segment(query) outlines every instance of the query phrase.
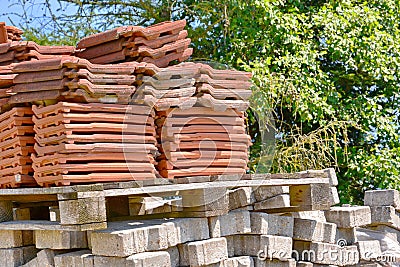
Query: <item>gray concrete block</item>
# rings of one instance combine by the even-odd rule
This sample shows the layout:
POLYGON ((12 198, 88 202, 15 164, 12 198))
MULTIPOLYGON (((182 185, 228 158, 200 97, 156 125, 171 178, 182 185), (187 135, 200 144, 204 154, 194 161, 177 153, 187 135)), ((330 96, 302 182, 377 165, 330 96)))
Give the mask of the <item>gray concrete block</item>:
POLYGON ((180 262, 181 266, 201 266, 208 265, 221 262, 222 261, 228 259, 227 240, 223 238, 214 238, 206 240, 190 242, 179 246, 179 250, 181 259, 180 262))
POLYGON ((348 245, 353 245, 356 241, 357 243, 357 237, 356 228, 337 228, 336 237, 336 243, 338 244, 341 242, 346 241, 344 242, 348 245))
POLYGON ((264 213, 262 212, 250 212, 251 228, 251 233, 254 234, 277 235, 280 236, 293 237, 294 218, 287 216, 282 216, 264 213))
POLYGON ((311 242, 310 247, 310 251, 315 252, 315 257, 311 260, 313 263, 329 265, 345 266, 354 265, 359 263, 359 254, 357 246, 351 246, 341 247, 337 245, 331 244, 321 243, 315 242, 311 242))
POLYGON ((330 185, 333 187, 336 187, 338 185, 338 181, 336 173, 334 168, 328 168, 323 171, 327 174, 327 175, 330 181, 330 185))
POLYGON ((280 195, 285 194, 289 194, 289 186, 258 186, 254 191, 254 196, 257 202, 260 202, 267 199, 280 195))
POLYGON ((304 219, 294 218, 294 226, 293 239, 297 240, 310 241, 328 243, 335 243, 336 231, 336 224, 332 223, 319 222, 319 221, 304 219))
POLYGON ((299 261, 300 262, 296 262, 296 267, 313 267, 313 263, 309 262, 299 261))
POLYGON ((250 211, 232 211, 228 213, 229 214, 213 217, 208 218, 209 222, 210 236, 215 238, 216 237, 221 237, 238 234, 245 234, 251 232, 250 215, 250 211))
POLYGON ((386 189, 388 190, 370 190, 365 192, 364 197, 364 205, 369 206, 392 206, 397 209, 399 209, 400 207, 400 195, 398 190, 390 189, 386 189))
POLYGON ((257 258, 255 258, 254 261, 255 264, 253 265, 256 267, 296 267, 296 262, 292 259, 286 260, 288 261, 270 260, 261 260, 257 258))
POLYGON ((237 209, 241 207, 243 207, 251 205, 256 201, 253 193, 253 189, 250 187, 242 187, 232 190, 228 191, 229 195, 229 208, 230 210, 237 209))
POLYGON ((294 218, 306 219, 310 220, 314 220, 322 222, 326 222, 326 219, 324 211, 301 211, 297 212, 293 212, 287 213, 294 218))
POLYGON ((79 250, 81 251, 77 251, 68 253, 60 254, 54 257, 54 259, 55 267, 94 267, 94 255, 92 255, 90 250, 79 250))
POLYGON ((125 257, 134 254, 152 250, 163 250, 168 248, 169 246, 167 227, 163 225, 161 220, 151 220, 147 222, 143 221, 132 222, 110 223, 109 228, 104 230, 94 231, 91 234, 91 239, 92 251, 94 255, 125 257))
POLYGON ((145 252, 136 254, 125 258, 119 257, 114 257, 94 256, 94 266, 99 267, 119 266, 141 267, 170 267, 171 265, 169 253, 165 251, 160 251, 156 252, 145 252))
POLYGON ((367 241, 359 241, 355 244, 358 248, 359 251, 360 259, 361 260, 367 261, 376 260, 378 256, 381 256, 382 254, 381 248, 379 240, 371 240, 367 241))
POLYGON ((330 190, 330 200, 331 206, 333 206, 340 203, 340 199, 337 188, 335 187, 331 187, 330 190))
POLYGON ((24 247, 14 248, 4 249, 0 249, 0 266, 9 267, 15 266, 19 266, 23 265, 31 260, 36 257, 36 255, 38 251, 34 246, 28 246, 24 247))
POLYGON ((380 207, 371 207, 371 224, 374 225, 387 225, 392 227, 398 230, 400 230, 400 212, 396 211, 394 207, 390 206, 384 206, 380 207))
POLYGON ((378 225, 374 227, 369 227, 373 230, 375 230, 383 233, 387 236, 400 243, 400 231, 396 229, 386 225, 378 225))
MULTIPOLYGON (((231 237, 233 237, 234 238, 229 240, 229 246, 233 246, 233 256, 250 256, 257 257, 261 249, 261 245, 260 241, 261 237, 260 235, 236 235, 231 237)), ((232 251, 230 251, 229 254, 232 254, 232 251)))
POLYGON ((345 228, 350 228, 367 225, 371 223, 371 212, 370 207, 366 206, 359 206, 355 207, 332 207, 329 211, 325 211, 325 215, 328 222, 336 223, 338 227, 345 228))
POLYGON ((85 232, 73 231, 45 230, 38 230, 34 231, 36 248, 43 249, 47 248, 52 249, 68 249, 83 248, 87 248, 87 237, 85 232))
MULTIPOLYGON (((208 222, 207 218, 180 218, 178 219, 172 219, 168 221, 167 220, 168 224, 172 224, 174 228, 175 238, 172 236, 168 236, 169 246, 174 246, 178 244, 182 244, 187 242, 207 239, 210 237, 209 233, 208 222)), ((169 234, 173 234, 169 231, 168 232, 169 234)))
POLYGON ((260 246, 264 256, 265 256, 265 259, 269 259, 271 260, 273 259, 286 260, 291 258, 292 250, 292 238, 288 237, 269 235, 261 235, 260 240, 260 246))
POLYGON ((270 210, 275 209, 286 208, 291 206, 289 194, 284 194, 276 196, 275 196, 271 198, 264 200, 263 201, 254 203, 254 210, 270 210))
POLYGON ((166 252, 169 254, 170 258, 171 267, 179 267, 180 265, 180 257, 179 250, 177 246, 175 246, 167 249, 166 252))
POLYGON ((31 231, 11 230, 0 230, 0 248, 13 248, 17 247, 28 246, 33 244, 33 232, 31 231))

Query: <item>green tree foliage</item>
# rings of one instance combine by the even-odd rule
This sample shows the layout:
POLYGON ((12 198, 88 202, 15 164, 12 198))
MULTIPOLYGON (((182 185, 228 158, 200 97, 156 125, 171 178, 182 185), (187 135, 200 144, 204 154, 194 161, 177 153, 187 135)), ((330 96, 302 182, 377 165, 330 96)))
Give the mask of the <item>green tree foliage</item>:
MULTIPOLYGON (((273 162, 272 171, 296 171, 313 168, 337 167, 340 183, 339 187, 342 202, 360 203, 364 190, 372 188, 399 188, 400 152, 399 129, 399 108, 400 20, 400 2, 395 0, 381 1, 376 0, 364 1, 278 0, 274 1, 260 0, 251 1, 237 0, 196 1, 188 0, 144 0, 134 1, 116 0, 112 1, 58 0, 57 4, 50 5, 49 0, 42 0, 49 19, 39 31, 46 36, 45 41, 73 43, 80 37, 89 33, 112 28, 124 24, 146 25, 170 19, 187 19, 189 33, 195 49, 193 59, 213 60, 230 65, 235 68, 252 72, 254 82, 259 91, 253 101, 255 110, 264 114, 271 110, 276 124, 276 152, 273 162)), ((249 113, 250 130, 256 140, 252 152, 252 170, 260 158, 261 142, 254 114, 249 113)), ((29 5, 39 4, 39 0, 26 0, 17 4, 29 9, 29 5)), ((37 35, 38 29, 33 29, 31 24, 24 23, 25 29, 37 35)), ((27 22, 30 17, 23 13, 23 21, 27 22)))

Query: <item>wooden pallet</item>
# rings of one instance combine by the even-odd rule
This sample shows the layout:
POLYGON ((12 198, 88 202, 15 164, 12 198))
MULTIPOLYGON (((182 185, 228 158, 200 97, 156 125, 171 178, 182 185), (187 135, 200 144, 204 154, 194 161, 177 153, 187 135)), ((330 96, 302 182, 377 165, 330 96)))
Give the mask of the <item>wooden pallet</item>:
POLYGON ((221 215, 228 212, 227 194, 228 190, 242 187, 277 186, 290 186, 290 202, 291 206, 270 212, 278 212, 321 209, 329 209, 332 203, 328 192, 332 185, 332 179, 322 172, 286 175, 250 175, 212 176, 176 179, 177 180, 157 179, 139 181, 106 183, 46 188, 30 188, 0 189, 0 229, 7 230, 64 230, 73 231, 103 229, 107 227, 107 221, 117 220, 129 218, 134 219, 178 217, 205 217, 221 215))

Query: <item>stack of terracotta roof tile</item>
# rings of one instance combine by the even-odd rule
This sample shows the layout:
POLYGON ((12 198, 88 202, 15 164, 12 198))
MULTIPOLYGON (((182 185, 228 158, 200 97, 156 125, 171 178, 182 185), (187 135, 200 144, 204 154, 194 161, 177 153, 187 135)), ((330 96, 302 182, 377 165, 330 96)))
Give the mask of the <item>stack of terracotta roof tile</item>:
POLYGON ((18 41, 22 39, 21 35, 23 34, 23 31, 16 27, 12 26, 6 26, 4 22, 0 22, 0 43, 6 43, 10 41, 18 41))
POLYGON ((244 114, 233 109, 228 109, 224 111, 214 111, 213 109, 205 107, 194 107, 186 110, 176 108, 172 108, 166 111, 158 112, 158 119, 156 120, 157 130, 160 145, 159 149, 162 154, 158 159, 158 169, 161 175, 168 178, 204 175, 235 174, 242 174, 246 171, 248 158, 248 148, 250 144, 250 138, 246 132, 244 114))
POLYGON ((164 69, 157 69, 152 77, 144 79, 134 96, 133 101, 146 104, 154 107, 156 111, 156 123, 159 145, 159 149, 162 154, 158 159, 158 170, 163 177, 170 178, 188 176, 230 174, 242 174, 247 170, 248 148, 251 143, 246 131, 244 112, 248 107, 248 99, 251 95, 250 74, 231 70, 216 70, 205 64, 183 63, 178 65, 164 69))
POLYGON ((32 116, 32 109, 29 107, 16 107, 11 110, 0 115, 0 187, 13 187, 22 185, 27 186, 36 185, 35 181, 32 177, 33 171, 31 165, 31 160, 30 155, 34 150, 34 134, 32 116))
MULTIPOLYGON (((86 60, 70 56, 66 57, 17 63, 12 64, 6 67, 0 68, 0 98, 4 97, 2 106, 23 103, 39 101, 44 102, 51 100, 55 101, 60 100, 69 100, 75 102, 95 102, 128 104, 130 100, 130 96, 134 93, 136 88, 134 84, 136 79, 134 73, 136 69, 140 67, 140 63, 133 62, 113 65, 99 65, 93 64, 86 60)), ((143 66, 147 63, 141 63, 143 66)))
POLYGON ((33 107, 35 128, 35 148, 36 154, 32 156, 34 164, 35 178, 39 185, 64 185, 74 183, 137 180, 150 179, 156 178, 156 171, 154 165, 154 157, 157 152, 154 123, 151 110, 148 106, 107 104, 85 104, 61 102, 57 104, 45 107, 33 107))
POLYGON ((82 51, 77 51, 76 56, 83 58, 88 59, 93 63, 105 64, 110 63, 131 61, 152 63, 160 67, 167 67, 171 61, 184 61, 193 53, 192 48, 188 48, 191 39, 187 38, 187 31, 183 30, 186 24, 185 20, 171 22, 171 21, 161 23, 147 27, 131 26, 122 27, 92 35, 82 39, 77 45, 77 49, 82 51))
POLYGON ((32 60, 49 59, 56 57, 61 57, 67 55, 72 55, 76 49, 72 46, 43 46, 39 45, 34 42, 30 41, 11 41, 11 42, 0 43, 0 66, 6 66, 12 63, 32 60))

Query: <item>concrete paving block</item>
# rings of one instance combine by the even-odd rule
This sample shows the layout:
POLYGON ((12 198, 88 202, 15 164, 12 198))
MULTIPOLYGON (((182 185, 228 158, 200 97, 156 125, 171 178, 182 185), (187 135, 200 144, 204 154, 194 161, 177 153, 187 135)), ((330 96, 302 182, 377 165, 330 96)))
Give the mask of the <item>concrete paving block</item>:
POLYGON ((28 246, 33 244, 33 232, 31 231, 11 230, 0 230, 0 248, 12 248, 17 247, 28 246))
POLYGON ((213 217, 208 217, 209 222, 210 236, 215 238, 216 237, 221 237, 238 234, 245 234, 251 232, 250 213, 249 211, 232 211, 228 213, 229 214, 213 217))
POLYGON ((335 187, 331 187, 330 190, 330 202, 331 206, 333 206, 340 203, 340 199, 337 188, 335 187))
POLYGON ((233 246, 233 255, 236 256, 250 256, 257 257, 261 249, 262 249, 260 243, 261 236, 259 235, 234 235, 232 240, 229 241, 229 246, 233 246))
POLYGON ((180 263, 180 259, 179 250, 177 246, 175 246, 167 249, 166 252, 169 254, 170 258, 171 267, 179 267, 180 263))
POLYGON ((367 241, 359 241, 355 244, 358 248, 360 257, 360 260, 369 261, 376 259, 377 259, 377 257, 382 255, 382 253, 380 244, 379 240, 371 240, 367 241))
POLYGON ((378 225, 374 227, 369 227, 372 229, 383 233, 387 236, 388 236, 394 240, 398 240, 396 241, 400 243, 400 231, 396 229, 386 225, 378 225))
POLYGON ((359 263, 359 254, 357 246, 348 246, 342 247, 337 245, 324 243, 315 242, 311 242, 310 246, 310 250, 316 254, 311 261, 318 264, 332 265, 343 266, 355 265, 355 264, 359 263))
POLYGON ((388 190, 370 190, 365 192, 364 197, 364 205, 369 206, 392 206, 397 209, 399 209, 400 207, 400 195, 398 190, 390 189, 386 189, 388 190))
POLYGON ((284 194, 289 194, 289 186, 258 186, 254 191, 254 196, 257 202, 259 202, 276 196, 284 194))
POLYGON ((213 238, 206 240, 190 242, 179 246, 180 250, 179 249, 181 259, 179 264, 182 266, 201 266, 208 265, 220 262, 224 260, 228 259, 227 240, 223 237, 221 238, 213 238))
POLYGON ((81 251, 77 251, 68 253, 60 254, 54 257, 54 259, 55 267, 94 267, 94 255, 92 255, 90 250, 79 250, 81 251))
POLYGON ((250 212, 251 228, 251 233, 254 234, 279 235, 278 236, 294 237, 293 236, 294 218, 287 216, 282 216, 260 212, 250 212))
POLYGON ((256 258, 254 260, 254 266, 257 267, 296 267, 296 263, 295 260, 291 259, 285 260, 287 261, 273 260, 263 260, 256 258))
POLYGON ((170 267, 171 265, 169 253, 165 251, 158 251, 156 252, 146 252, 140 253, 126 257, 112 257, 98 256, 94 256, 94 266, 97 267, 124 266, 129 267, 127 266, 134 267, 170 267))
POLYGON ((366 206, 358 206, 356 207, 332 207, 329 211, 325 211, 325 215, 328 222, 336 223, 338 227, 345 228, 350 228, 367 225, 371 223, 371 211, 370 207, 366 206))
POLYGON ((242 256, 238 257, 235 257, 229 258, 220 262, 221 263, 216 263, 215 265, 211 265, 209 266, 218 267, 254 267, 254 261, 252 257, 248 256, 242 256))
POLYGON ((33 246, 27 246, 25 247, 14 248, 4 249, 0 249, 0 266, 9 267, 15 266, 19 266, 23 265, 31 260, 36 257, 38 250, 33 246))
POLYGON ((347 245, 353 245, 357 240, 356 228, 339 228, 338 226, 336 234, 336 243, 339 244, 339 242, 340 242, 344 240, 347 245))
POLYGON ((327 175, 330 181, 330 186, 335 187, 338 185, 338 181, 336 173, 334 168, 326 168, 328 169, 324 169, 324 171, 327 175))
POLYGON ((292 250, 292 238, 288 237, 269 235, 261 235, 260 240, 260 246, 263 253, 266 257, 266 258, 271 260, 273 259, 286 260, 290 258, 291 258, 292 250))
POLYGON ((242 187, 228 191, 229 195, 229 209, 232 210, 251 205, 256 202, 253 192, 253 189, 250 187, 242 187))
POLYGON ((296 267, 313 267, 313 263, 309 262, 300 261, 296 262, 296 267))
POLYGON ((60 250, 54 251, 56 250, 48 249, 43 249, 38 252, 36 257, 24 265, 23 267, 53 267, 55 266, 55 262, 54 259, 56 255, 62 253, 60 250))
POLYGON ((149 220, 151 221, 122 222, 114 223, 110 223, 108 228, 104 230, 94 231, 91 234, 91 239, 92 251, 94 255, 123 257, 129 256, 133 254, 139 253, 152 250, 161 250, 166 249, 169 247, 167 227, 163 225, 163 220, 149 220))
POLYGON ((87 248, 87 237, 85 232, 75 231, 46 230, 37 230, 34 232, 36 248, 43 249, 47 248, 52 249, 68 249, 83 248, 87 248))
POLYGON ((254 210, 267 210, 284 208, 289 207, 291 206, 290 202, 290 198, 289 194, 284 194, 276 196, 275 196, 271 198, 264 200, 263 201, 254 203, 254 210))
POLYGON ((374 225, 387 225, 392 227, 398 230, 400 230, 400 212, 396 211, 394 207, 390 206, 384 206, 380 207, 371 207, 371 224, 374 225))
POLYGON ((306 219, 319 221, 322 222, 326 222, 326 219, 324 211, 301 211, 297 212, 293 212, 287 213, 294 218, 306 219))
POLYGON ((335 243, 336 231, 336 224, 332 223, 319 222, 319 221, 304 219, 294 218, 294 226, 293 239, 297 240, 310 241, 328 243, 335 243))
POLYGON ((176 246, 177 244, 181 244, 192 241, 197 241, 206 239, 210 238, 209 231, 208 222, 207 218, 180 218, 178 219, 174 219, 167 221, 169 223, 163 223, 166 224, 173 225, 174 232, 168 231, 168 236, 169 246, 176 246))

